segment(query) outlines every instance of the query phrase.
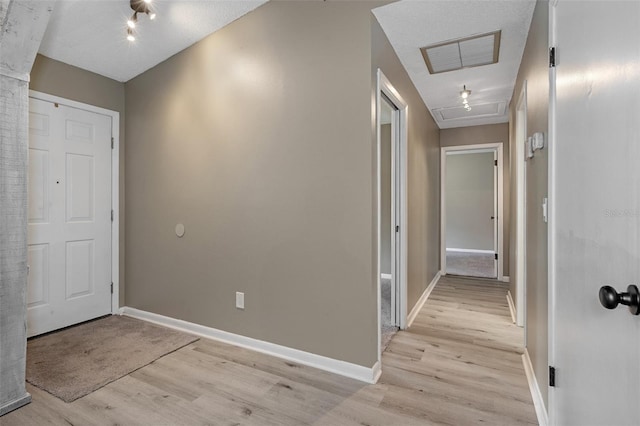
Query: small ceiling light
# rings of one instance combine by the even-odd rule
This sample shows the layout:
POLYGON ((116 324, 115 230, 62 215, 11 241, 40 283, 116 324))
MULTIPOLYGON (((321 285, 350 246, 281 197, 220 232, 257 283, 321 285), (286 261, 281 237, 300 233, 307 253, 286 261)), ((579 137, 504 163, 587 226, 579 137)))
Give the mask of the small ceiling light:
POLYGON ((133 31, 137 24, 138 20, 138 14, 144 14, 148 15, 150 20, 154 20, 156 17, 156 13, 150 8, 151 0, 130 0, 130 6, 134 13, 131 18, 127 20, 127 39, 130 41, 135 41, 135 35, 133 31))
POLYGON ((463 91, 460 92, 460 94, 461 98, 466 99, 470 96, 471 92, 471 90, 466 89, 466 85, 463 86, 463 91))
POLYGON ((137 13, 136 11, 133 15, 127 22, 128 27, 132 29, 135 28, 137 20, 137 13))
POLYGON ((471 111, 471 109, 470 105, 466 104, 465 105, 464 107, 466 111, 471 111))

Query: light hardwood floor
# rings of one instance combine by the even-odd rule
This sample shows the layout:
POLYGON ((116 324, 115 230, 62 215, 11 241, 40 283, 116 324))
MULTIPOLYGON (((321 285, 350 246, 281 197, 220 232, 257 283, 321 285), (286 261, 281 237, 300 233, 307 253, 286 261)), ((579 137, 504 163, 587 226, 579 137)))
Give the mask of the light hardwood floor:
POLYGON ((383 374, 378 384, 370 385, 247 350, 203 339, 187 346, 87 396, 68 404, 35 387, 27 385, 34 399, 31 404, 0 418, 0 425, 161 425, 165 424, 276 425, 421 425, 430 424, 469 425, 482 423, 496 425, 536 424, 536 418, 521 359, 522 330, 512 324, 506 299, 506 285, 495 281, 443 277, 440 281, 410 329, 397 333, 383 355, 383 374))

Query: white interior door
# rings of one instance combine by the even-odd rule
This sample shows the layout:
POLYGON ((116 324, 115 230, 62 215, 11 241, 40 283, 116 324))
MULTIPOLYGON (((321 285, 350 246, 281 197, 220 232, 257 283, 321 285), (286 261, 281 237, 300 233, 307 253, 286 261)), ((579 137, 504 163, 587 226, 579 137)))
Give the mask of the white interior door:
POLYGON ((29 266, 27 335, 33 336, 91 319, 111 312, 111 117, 31 98, 30 103, 29 144, 29 183, 28 260, 29 266))
POLYGON ((557 48, 555 134, 552 167, 554 212, 552 218, 552 276, 553 280, 551 361, 557 370, 555 387, 550 389, 552 423, 559 425, 631 425, 640 422, 640 316, 633 316, 624 305, 614 310, 603 309, 597 297, 601 286, 610 285, 623 292, 629 284, 640 284, 640 1, 568 1, 560 0, 555 7, 555 44, 557 48))

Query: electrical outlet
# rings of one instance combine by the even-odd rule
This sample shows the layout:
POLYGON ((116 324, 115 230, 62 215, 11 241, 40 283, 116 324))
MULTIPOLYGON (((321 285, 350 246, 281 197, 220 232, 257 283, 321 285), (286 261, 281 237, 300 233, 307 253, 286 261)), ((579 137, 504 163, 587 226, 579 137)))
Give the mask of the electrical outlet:
POLYGON ((244 310, 244 293, 242 292, 236 292, 236 308, 244 310))

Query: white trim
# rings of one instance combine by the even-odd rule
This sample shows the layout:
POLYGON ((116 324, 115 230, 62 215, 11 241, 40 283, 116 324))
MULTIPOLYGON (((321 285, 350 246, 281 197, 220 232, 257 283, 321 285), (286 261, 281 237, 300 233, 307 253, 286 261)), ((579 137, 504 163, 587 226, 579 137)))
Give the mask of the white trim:
POLYGON ((0 417, 12 411, 22 407, 30 403, 32 400, 31 394, 25 391, 25 395, 11 401, 0 407, 0 417))
POLYGON ((497 227, 497 251, 498 256, 496 276, 497 280, 502 281, 503 277, 503 263, 504 259, 503 246, 503 224, 504 210, 503 201, 504 197, 503 166, 504 162, 503 153, 503 143, 500 142, 482 144, 441 147, 440 176, 440 242, 441 262, 440 269, 443 276, 446 272, 446 184, 445 180, 446 174, 446 156, 455 152, 468 151, 467 153, 482 151, 489 149, 495 150, 497 154, 498 167, 497 174, 498 180, 497 184, 498 188, 497 201, 497 216, 494 226, 497 227))
POLYGON ((549 423, 547 413, 542 395, 536 379, 535 374, 528 351, 526 348, 522 356, 522 360, 534 405, 538 422, 540 426, 547 426, 549 423))
POLYGON ((9 69, 2 67, 0 67, 0 75, 10 78, 16 79, 25 82, 29 83, 30 81, 30 74, 28 73, 19 73, 9 69))
POLYGON ((452 151, 447 154, 450 155, 456 155, 471 154, 490 153, 495 151, 495 149, 493 148, 485 148, 483 149, 465 149, 452 151))
POLYGON ((502 279, 503 282, 505 282, 509 283, 510 281, 510 276, 503 276, 502 279))
POLYGON ((111 260, 112 264, 111 271, 113 285, 112 304, 112 313, 119 313, 119 202, 119 138, 120 130, 119 117, 119 112, 110 110, 79 102, 44 93, 32 90, 29 90, 29 97, 48 102, 56 103, 70 107, 111 117, 112 121, 111 133, 114 141, 114 146, 111 160, 112 168, 111 172, 112 176, 111 188, 112 198, 111 204, 114 211, 114 218, 111 229, 111 260))
POLYGON ((368 383, 376 383, 381 373, 379 360, 371 368, 347 362, 264 341, 181 320, 125 306, 120 312, 124 315, 160 325, 173 329, 244 348, 333 373, 368 383))
MULTIPOLYGON (((525 160, 525 145, 527 138, 527 80, 524 80, 521 89, 516 106, 515 117, 515 138, 514 142, 515 148, 515 165, 512 165, 515 175, 516 186, 515 190, 516 198, 516 204, 515 227, 516 233, 515 237, 516 269, 515 283, 516 297, 516 324, 524 328, 526 319, 526 170, 527 164, 525 160)), ((526 345, 526 330, 525 332, 525 347, 526 345)))
POLYGON ((496 252, 493 250, 484 250, 474 249, 454 248, 446 248, 446 251, 457 252, 477 253, 486 254, 493 254, 496 252))
POLYGON ((515 306, 513 300, 512 295, 510 291, 508 291, 506 296, 511 316, 512 320, 512 321, 515 325, 516 322, 516 313, 515 306))
POLYGON ((377 294, 377 332, 378 336, 377 343, 378 363, 381 363, 381 281, 380 258, 380 239, 381 219, 380 215, 381 205, 381 144, 379 128, 379 120, 381 116, 381 95, 384 94, 393 104, 397 108, 399 116, 399 139, 398 143, 399 159, 395 163, 400 167, 399 174, 399 193, 395 199, 399 199, 399 217, 395 217, 395 224, 399 225, 398 243, 395 248, 396 258, 394 274, 396 290, 399 294, 397 318, 399 317, 399 329, 407 329, 407 282, 408 260, 408 234, 407 230, 408 218, 407 198, 408 164, 408 105, 403 99, 380 69, 378 69, 375 103, 376 154, 377 196, 376 207, 377 225, 375 232, 375 239, 377 246, 376 268, 377 294))
MULTIPOLYGON (((558 306, 556 297, 557 293, 556 271, 557 267, 556 252, 557 243, 556 212, 555 203, 557 197, 556 184, 556 129, 557 117, 556 113, 557 99, 557 84, 556 67, 549 67, 549 74, 548 132, 548 199, 547 252, 548 265, 547 269, 548 281, 548 299, 547 303, 548 317, 548 336, 547 340, 548 348, 548 365, 558 366, 556 359, 556 310, 558 306)), ((549 6, 549 48, 557 45, 557 8, 557 1, 552 1, 549 6)), ((551 424, 555 426, 560 408, 560 401, 556 398, 555 387, 548 387, 548 412, 551 424)))
POLYGON ((380 275, 381 279, 392 279, 392 274, 381 273, 380 275))
POLYGON ((422 308, 442 275, 440 272, 437 272, 430 284, 427 287, 412 309, 408 316, 407 323, 407 328, 412 325, 419 312, 422 308))

